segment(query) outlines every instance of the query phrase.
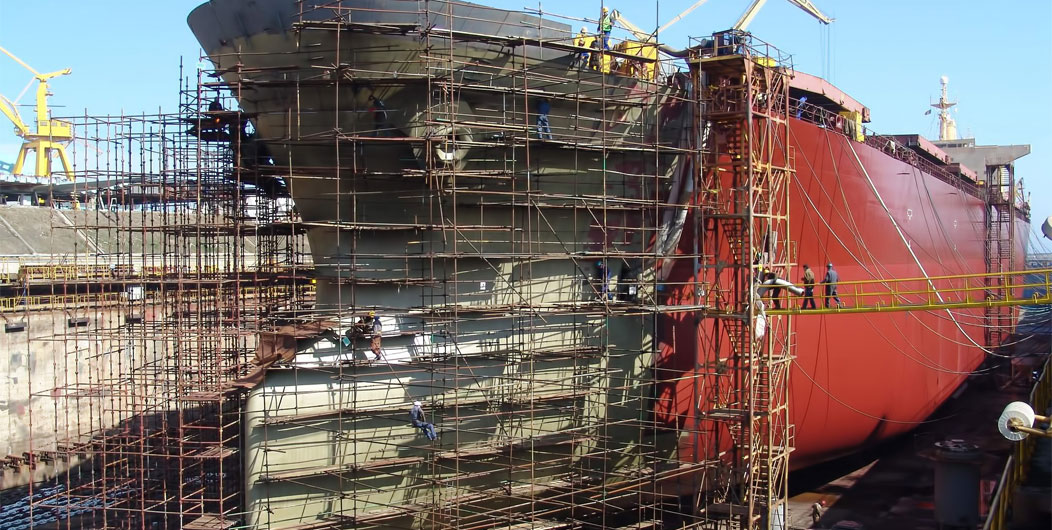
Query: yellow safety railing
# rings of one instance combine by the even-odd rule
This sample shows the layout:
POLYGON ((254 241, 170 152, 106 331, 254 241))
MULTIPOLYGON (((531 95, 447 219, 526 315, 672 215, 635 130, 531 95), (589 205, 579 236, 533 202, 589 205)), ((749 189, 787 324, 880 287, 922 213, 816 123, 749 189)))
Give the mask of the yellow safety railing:
MULTIPOLYGON (((5 313, 59 309, 64 307, 89 305, 98 306, 115 305, 127 300, 127 293, 121 292, 91 293, 60 295, 37 295, 6 297, 0 297, 0 313, 5 313)), ((262 287, 248 286, 239 288, 237 296, 241 298, 288 297, 295 295, 311 298, 315 293, 315 286, 310 284, 300 284, 298 285, 278 285, 262 287)), ((231 298, 234 290, 228 288, 210 289, 204 294, 194 297, 182 292, 179 296, 185 300, 203 301, 208 300, 225 300, 231 298)), ((150 303, 156 302, 161 293, 154 291, 146 291, 145 296, 150 303)), ((169 296, 176 291, 168 291, 169 296)))
POLYGON ((956 275, 837 282, 837 295, 841 301, 839 308, 832 296, 826 297, 825 285, 817 283, 813 295, 818 309, 801 310, 805 296, 790 295, 783 287, 776 300, 768 290, 764 299, 769 314, 783 314, 878 312, 949 309, 996 306, 1014 306, 1052 304, 1052 269, 956 275), (1024 289, 1033 289, 1037 294, 1027 297, 1022 296, 1024 289), (772 309, 779 304, 782 309, 772 309))
MULTIPOLYGON (((196 275, 214 275, 236 272, 217 265, 153 265, 137 266, 130 264, 28 264, 19 259, 17 260, 0 260, 0 272, 6 270, 7 280, 22 282, 54 282, 84 280, 122 279, 133 278, 169 278, 181 275, 187 276, 196 275), (17 275, 12 271, 17 270, 17 275)), ((267 265, 270 272, 281 269, 294 270, 303 269, 299 265, 267 265)), ((243 267, 239 272, 247 274, 259 271, 261 267, 243 267)))
MULTIPOLYGON (((993 498, 983 530, 1006 530, 1011 527, 1011 511, 1013 498, 1016 488, 1025 482, 1037 441, 1036 437, 1029 436, 1014 445, 1013 454, 1009 457, 993 498)), ((1030 394, 1028 403, 1040 414, 1047 414, 1049 406, 1052 405, 1052 365, 1047 358, 1045 364, 1037 381, 1030 394)))
POLYGON ((38 295, 7 297, 0 298, 0 313, 19 312, 28 310, 51 309, 77 305, 107 305, 119 303, 126 294, 122 292, 109 292, 107 293, 94 293, 59 295, 38 295))

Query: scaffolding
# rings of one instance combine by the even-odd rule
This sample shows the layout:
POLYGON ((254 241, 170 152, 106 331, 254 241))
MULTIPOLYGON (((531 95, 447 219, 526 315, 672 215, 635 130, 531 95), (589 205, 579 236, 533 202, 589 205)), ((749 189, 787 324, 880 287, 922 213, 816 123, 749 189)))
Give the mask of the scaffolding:
POLYGON ((414 2, 378 10, 333 6, 313 11, 303 7, 293 25, 299 56, 328 52, 312 70, 297 64, 277 68, 238 51, 210 55, 227 86, 268 96, 249 100, 246 110, 262 127, 276 159, 307 162, 284 173, 314 252, 319 306, 290 323, 287 337, 320 323, 333 334, 298 352, 290 367, 270 371, 248 398, 246 450, 255 456, 245 471, 246 523, 263 527, 493 527, 547 528, 622 525, 693 515, 660 489, 661 475, 677 465, 672 433, 648 414, 653 386, 654 326, 663 309, 651 266, 670 180, 690 177, 677 164, 688 148, 669 135, 692 111, 684 75, 624 48, 603 53, 574 47, 563 24, 532 16, 438 2, 422 6, 414 2), (433 443, 408 421, 411 403, 419 402, 440 436, 433 443), (374 311, 383 329, 362 334, 359 321, 374 311), (340 101, 337 111, 318 115, 325 102, 340 101), (627 75, 608 76, 615 59, 627 75), (660 70, 681 81, 679 87, 654 73, 660 70), (290 111, 282 101, 312 102, 290 111), (584 53, 597 54, 596 65, 584 64, 584 53))
MULTIPOLYGON (((51 279, 78 295, 77 315, 94 312, 92 370, 55 369, 65 410, 87 410, 86 425, 72 426, 54 442, 54 459, 81 462, 41 495, 31 490, 31 508, 50 517, 58 505, 89 527, 211 528, 482 527, 548 528, 726 524, 711 508, 721 502, 741 528, 768 524, 770 510, 784 510, 789 433, 786 415, 788 316, 773 317, 764 343, 750 339, 756 320, 753 257, 762 250, 764 266, 788 267, 786 167, 786 70, 745 47, 704 67, 658 59, 654 43, 623 43, 605 51, 574 46, 564 25, 547 18, 439 2, 422 8, 412 1, 389 11, 301 5, 291 30, 295 49, 287 56, 233 49, 208 56, 216 67, 185 86, 179 115, 79 119, 75 126, 91 147, 75 154, 78 175, 110 184, 94 195, 75 230, 119 242, 113 254, 85 248, 68 269, 25 269, 26 278, 51 279), (682 317, 720 323, 711 336, 721 359, 698 358, 697 384, 734 395, 719 409, 671 408, 659 418, 657 387, 682 381, 666 364, 657 332, 682 317), (730 444, 732 457, 679 451, 680 425, 687 417, 699 420, 691 434, 702 444, 730 444), (433 442, 408 419, 414 401, 439 433, 433 442), (750 80, 718 94, 705 91, 708 82, 741 74, 750 80), (717 260, 734 260, 733 274, 711 274, 717 260), (711 150, 709 128, 734 139, 711 150), (726 432, 709 432, 702 417, 726 425, 726 432), (691 302, 672 299, 688 291, 700 293, 691 302), (517 28, 511 38, 490 24, 517 28), (697 495, 698 484, 722 493, 697 495), (484 60, 497 49, 504 60, 484 60)), ((69 353, 88 330, 72 329, 45 339, 65 341, 69 353)))
MULTIPOLYGON (((51 231, 83 234, 67 264, 19 265, 21 283, 62 288, 16 307, 25 314, 57 301, 71 317, 69 328, 32 339, 63 344, 53 362, 54 383, 29 392, 54 398, 53 439, 30 441, 29 457, 67 463, 46 486, 30 485, 31 522, 69 521, 70 528, 310 529, 341 528, 783 528, 788 526, 788 461, 795 435, 789 420, 789 370, 796 351, 792 315, 761 282, 790 273, 797 259, 789 237, 789 198, 795 163, 789 132, 790 109, 806 109, 789 98, 790 58, 744 32, 719 32, 676 58, 659 54, 657 42, 622 42, 608 50, 574 45, 569 25, 549 13, 517 13, 452 2, 380 2, 373 7, 297 2, 280 37, 270 30, 273 19, 241 17, 246 42, 219 40, 183 89, 179 114, 76 119, 75 171, 102 191, 74 190, 88 208, 51 231), (684 321, 691 323, 690 345, 675 342, 684 321)), ((881 297, 913 299, 917 291, 881 293, 881 297)))
POLYGON ((276 314, 310 300, 309 280, 295 275, 306 254, 301 237, 260 223, 277 225, 277 202, 252 183, 251 169, 238 166, 236 144, 207 142, 190 133, 206 118, 202 104, 224 95, 199 82, 183 91, 183 109, 179 114, 73 118, 81 142, 72 150, 81 184, 52 194, 56 209, 40 209, 57 252, 25 258, 10 288, 16 289, 7 318, 16 318, 29 336, 21 343, 25 356, 34 359, 39 374, 29 380, 28 440, 23 463, 53 478, 44 483, 30 481, 24 515, 31 527, 41 527, 59 519, 75 528, 226 528, 241 517, 241 419, 246 389, 250 384, 260 329, 276 314), (46 315, 64 315, 64 320, 48 327, 46 315))

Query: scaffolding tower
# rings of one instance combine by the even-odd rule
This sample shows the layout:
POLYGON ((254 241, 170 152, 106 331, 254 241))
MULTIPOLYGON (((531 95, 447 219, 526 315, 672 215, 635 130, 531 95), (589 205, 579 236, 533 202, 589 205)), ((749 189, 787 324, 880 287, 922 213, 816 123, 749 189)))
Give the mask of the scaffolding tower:
POLYGON ((987 178, 985 192, 987 205, 984 209, 985 240, 984 249, 986 259, 987 285, 986 300, 992 303, 985 308, 985 343, 988 348, 998 348, 1008 337, 1014 328, 1015 310, 1010 306, 998 304, 997 302, 1006 300, 1007 274, 1014 269, 1015 252, 1016 185, 1013 163, 989 166, 986 169, 987 178))
POLYGON ((794 354, 791 319, 766 315, 761 297, 762 281, 785 276, 794 266, 789 239, 789 189, 794 170, 788 132, 790 64, 778 51, 740 32, 716 33, 711 40, 696 48, 697 58, 691 61, 695 90, 703 111, 695 133, 707 146, 700 166, 703 198, 698 230, 704 251, 700 258, 705 304, 711 309, 710 318, 701 323, 702 348, 714 353, 706 360, 700 354, 698 370, 705 375, 704 387, 709 389, 705 401, 712 409, 700 411, 712 430, 710 455, 720 455, 720 481, 700 488, 699 509, 706 528, 779 528, 787 518, 788 459, 792 444, 788 413, 788 372, 794 354))

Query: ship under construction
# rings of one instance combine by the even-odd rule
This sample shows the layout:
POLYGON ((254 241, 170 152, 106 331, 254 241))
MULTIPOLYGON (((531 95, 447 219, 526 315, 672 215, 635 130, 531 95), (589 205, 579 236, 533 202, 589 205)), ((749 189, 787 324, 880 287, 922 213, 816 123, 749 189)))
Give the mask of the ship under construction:
POLYGON ((602 36, 574 32, 571 18, 448 1, 213 0, 192 11, 188 21, 212 66, 183 88, 180 114, 71 120, 92 149, 74 149, 75 171, 107 186, 62 185, 62 193, 112 207, 50 217, 51 236, 69 239, 68 264, 12 262, 8 290, 27 297, 3 311, 16 316, 46 310, 62 317, 32 333, 5 335, 13 351, 44 352, 51 365, 9 391, 26 397, 22 415, 10 417, 12 483, 25 482, 28 523, 86 528, 292 529, 355 528, 788 528, 788 472, 869 447, 906 432, 931 414, 1012 330, 1015 305, 1048 303, 1047 297, 1020 298, 1030 211, 1020 196, 1013 163, 1029 146, 979 146, 972 140, 877 134, 865 128, 871 111, 825 80, 794 70, 791 57, 738 27, 671 48, 632 26, 633 37, 607 46, 602 36), (814 270, 818 286, 804 286, 805 264, 814 270))

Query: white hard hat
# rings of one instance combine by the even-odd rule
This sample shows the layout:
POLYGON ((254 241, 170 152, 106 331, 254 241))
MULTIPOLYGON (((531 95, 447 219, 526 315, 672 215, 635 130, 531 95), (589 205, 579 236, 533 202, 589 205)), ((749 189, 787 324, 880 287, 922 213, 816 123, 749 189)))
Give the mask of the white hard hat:
POLYGON ((583 26, 580 29, 580 33, 587 33, 587 28, 583 26))
POLYGON ((414 401, 413 404, 415 406, 422 406, 422 403, 419 401, 414 401))

